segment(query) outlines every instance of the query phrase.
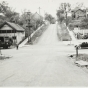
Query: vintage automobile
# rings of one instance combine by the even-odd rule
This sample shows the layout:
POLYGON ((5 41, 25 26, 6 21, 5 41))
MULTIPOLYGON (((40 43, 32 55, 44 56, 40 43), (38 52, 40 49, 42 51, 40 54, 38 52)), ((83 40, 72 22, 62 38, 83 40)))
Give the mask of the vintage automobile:
POLYGON ((7 37, 0 37, 0 48, 8 48, 13 44, 13 40, 11 38, 7 37))
POLYGON ((75 47, 76 47, 77 45, 78 49, 88 49, 88 42, 80 42, 82 43, 75 44, 74 48, 75 47))

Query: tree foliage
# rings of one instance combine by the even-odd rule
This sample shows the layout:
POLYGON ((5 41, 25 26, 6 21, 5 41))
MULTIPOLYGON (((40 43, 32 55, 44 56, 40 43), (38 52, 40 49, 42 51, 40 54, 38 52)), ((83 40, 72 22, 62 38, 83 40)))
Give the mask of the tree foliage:
MULTIPOLYGON (((13 22, 18 23, 19 19, 19 14, 16 12, 10 7, 9 7, 7 2, 3 1, 0 3, 0 12, 4 14, 4 17, 0 18, 4 21, 3 22, 5 21, 9 21, 12 22, 15 21, 13 22)), ((2 23, 2 21, 0 22, 1 23, 2 23)))
POLYGON ((83 18, 85 19, 82 19, 80 24, 81 28, 85 28, 88 29, 88 18, 83 18))
POLYGON ((47 14, 46 12, 45 16, 45 20, 49 21, 51 23, 55 23, 55 19, 51 14, 47 14))
POLYGON ((62 22, 65 18, 64 14, 64 10, 57 10, 57 14, 56 14, 59 22, 62 23, 62 22))
POLYGON ((71 9, 71 4, 67 3, 61 3, 59 7, 59 9, 58 9, 56 14, 59 22, 61 23, 66 20, 67 16, 67 14, 71 9))
POLYGON ((82 3, 76 3, 75 9, 80 9, 85 8, 84 4, 82 3))
POLYGON ((43 22, 43 21, 42 17, 38 19, 37 20, 35 15, 35 19, 33 16, 33 19, 31 19, 33 15, 31 12, 30 13, 29 15, 27 12, 30 12, 26 10, 25 9, 22 13, 22 15, 19 15, 19 13, 17 13, 14 9, 10 7, 6 1, 2 1, 0 4, 0 14, 2 13, 4 16, 0 15, 0 21, 0 25, 4 23, 6 21, 13 22, 20 25, 24 28, 25 28, 25 30, 27 34, 26 35, 28 34, 29 30, 29 28, 27 28, 28 22, 29 18, 30 19, 30 23, 32 27, 31 29, 30 27, 30 31, 29 35, 31 33, 38 28, 38 26, 42 24, 43 22))
POLYGON ((71 4, 69 3, 61 3, 59 7, 59 9, 64 11, 64 12, 72 10, 71 9, 71 4))

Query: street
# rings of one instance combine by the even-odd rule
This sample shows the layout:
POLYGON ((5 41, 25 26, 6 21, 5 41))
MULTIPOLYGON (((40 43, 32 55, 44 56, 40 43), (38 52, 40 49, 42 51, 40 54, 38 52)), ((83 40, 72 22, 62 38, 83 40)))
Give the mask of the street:
POLYGON ((76 66, 72 61, 72 60, 67 57, 68 54, 75 53, 74 47, 70 46, 64 45, 64 43, 58 40, 57 33, 56 24, 51 24, 48 28, 43 34, 40 38, 37 44, 33 45, 28 45, 18 49, 19 50, 13 49, 2 50, 3 55, 4 54, 13 56, 13 57, 8 59, 2 60, 0 60, 0 87, 28 87, 57 87, 64 86, 62 87, 69 86, 75 86, 79 87, 88 86, 88 71, 85 72, 84 70, 79 67, 76 66))

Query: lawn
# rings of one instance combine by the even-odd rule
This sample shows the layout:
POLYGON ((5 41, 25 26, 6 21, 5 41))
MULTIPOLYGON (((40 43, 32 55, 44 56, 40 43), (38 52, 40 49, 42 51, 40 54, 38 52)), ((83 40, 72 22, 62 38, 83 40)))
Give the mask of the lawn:
POLYGON ((48 25, 44 25, 44 26, 39 29, 41 30, 39 30, 33 35, 31 39, 33 44, 37 42, 39 38, 46 29, 47 29, 48 25))
MULTIPOLYGON (((88 54, 79 54, 77 58, 77 60, 81 60, 86 61, 88 62, 88 54)), ((74 54, 73 57, 73 59, 76 59, 76 54, 74 54)))
POLYGON ((63 23, 58 25, 60 25, 60 28, 57 28, 57 34, 59 39, 63 41, 70 41, 71 40, 71 36, 70 36, 68 31, 65 25, 63 23))

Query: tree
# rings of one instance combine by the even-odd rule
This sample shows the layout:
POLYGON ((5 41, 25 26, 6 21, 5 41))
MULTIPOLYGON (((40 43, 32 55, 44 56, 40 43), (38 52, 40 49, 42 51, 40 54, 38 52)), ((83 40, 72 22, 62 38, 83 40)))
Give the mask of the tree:
POLYGON ((76 3, 75 9, 81 9, 85 8, 84 4, 82 3, 76 3))
POLYGON ((36 13, 32 15, 31 20, 32 21, 33 21, 36 26, 36 30, 41 24, 42 26, 43 21, 43 17, 36 12, 36 13))
POLYGON ((0 11, 1 13, 5 13, 8 7, 8 3, 4 1, 3 0, 0 4, 0 11))
POLYGON ((62 20, 63 22, 65 18, 64 14, 64 10, 57 10, 57 15, 56 13, 58 20, 58 22, 62 23, 62 20))
POLYGON ((68 13, 71 9, 71 4, 69 3, 61 3, 59 7, 59 9, 64 11, 64 12, 68 11, 68 13))
POLYGON ((51 15, 46 13, 45 16, 45 20, 49 21, 50 23, 54 23, 52 22, 56 19, 51 15))
POLYGON ((19 14, 18 13, 13 10, 15 9, 13 9, 10 7, 9 7, 7 2, 3 1, 0 3, 0 12, 3 13, 5 17, 0 19, 3 19, 3 22, 6 21, 14 22, 13 21, 16 23, 18 23, 19 19, 19 14))
POLYGON ((67 26, 70 22, 71 24, 72 19, 71 15, 70 17, 69 15, 67 18, 67 26))
POLYGON ((88 18, 85 18, 81 20, 80 25, 83 29, 84 28, 88 29, 88 18))
MULTIPOLYGON (((67 13, 70 12, 71 8, 71 4, 67 3, 61 3, 59 7, 59 10, 57 10, 57 14, 58 20, 59 21, 62 23, 63 21, 67 21, 67 13)), ((66 22, 66 24, 67 24, 67 23, 66 22)))

